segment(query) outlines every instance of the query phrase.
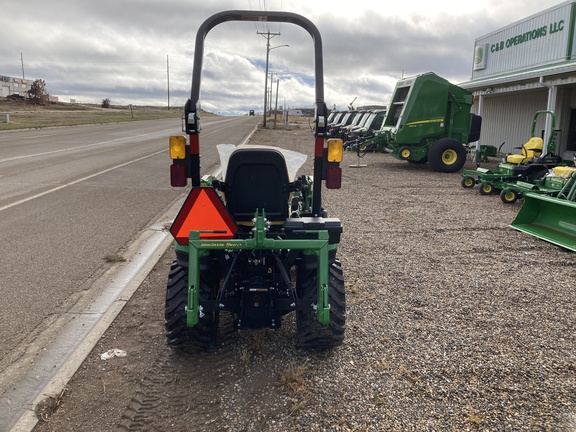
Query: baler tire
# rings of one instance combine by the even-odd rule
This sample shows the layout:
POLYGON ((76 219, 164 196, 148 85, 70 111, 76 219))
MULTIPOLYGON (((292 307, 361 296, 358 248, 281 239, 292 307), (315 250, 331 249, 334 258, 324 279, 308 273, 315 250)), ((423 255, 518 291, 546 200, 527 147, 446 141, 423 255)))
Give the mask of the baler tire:
POLYGON ((317 303, 317 282, 316 269, 301 272, 297 287, 299 298, 307 301, 311 305, 305 310, 298 310, 296 315, 297 335, 297 345, 302 348, 322 349, 335 347, 341 345, 344 339, 346 310, 345 287, 343 273, 340 261, 336 259, 329 267, 329 283, 328 292, 330 308, 330 320, 328 325, 321 324, 316 317, 316 310, 311 306, 317 303))
POLYGON ((399 158, 402 160, 410 160, 411 155, 412 153, 410 148, 405 146, 403 147, 401 147, 398 151, 399 158))
MULTIPOLYGON (((175 260, 172 264, 167 284, 165 310, 165 325, 167 344, 170 347, 177 350, 187 350, 191 348, 199 348, 204 349, 213 347, 216 343, 219 319, 219 313, 206 313, 194 327, 187 327, 186 311, 186 307, 188 303, 188 280, 187 269, 182 268, 175 260)), ((210 296, 211 288, 201 277, 200 284, 200 301, 210 296)))
POLYGON ((438 172, 451 173, 459 171, 464 165, 466 161, 466 151, 463 145, 455 139, 449 138, 441 138, 431 146, 428 152, 428 160, 432 170, 438 172))

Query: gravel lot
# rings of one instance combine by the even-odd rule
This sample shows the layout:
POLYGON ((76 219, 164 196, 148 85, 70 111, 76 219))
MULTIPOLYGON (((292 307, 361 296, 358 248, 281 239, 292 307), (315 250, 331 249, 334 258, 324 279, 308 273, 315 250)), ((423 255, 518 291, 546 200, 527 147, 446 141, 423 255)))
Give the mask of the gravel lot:
MULTIPOLYGON (((60 411, 36 430, 74 430, 91 425, 101 430, 134 429, 126 425, 127 411, 134 412, 134 396, 154 384, 161 386, 157 409, 137 411, 143 430, 241 431, 282 431, 483 430, 576 431, 575 275, 574 254, 509 228, 522 203, 504 205, 497 196, 483 196, 459 186, 460 174, 433 173, 427 165, 407 164, 384 154, 369 154, 359 161, 367 167, 349 167, 358 162, 354 153, 345 153, 343 189, 325 192, 324 206, 332 217, 339 217, 345 226, 339 253, 343 266, 347 291, 347 331, 344 345, 328 353, 295 349, 293 319, 286 319, 278 332, 223 333, 223 346, 209 353, 196 353, 184 358, 172 355, 162 342, 163 287, 155 280, 165 281, 171 253, 163 259, 70 384, 60 411), (109 349, 128 347, 129 356, 104 365, 96 356, 109 349), (147 379, 154 369, 162 369, 164 380, 147 379), (185 383, 177 406, 170 402, 185 383), (128 325, 129 320, 140 322, 140 327, 128 325)), ((258 131, 250 142, 272 144, 309 154, 314 143, 308 128, 292 126, 291 130, 258 131)), ((140 406, 148 400, 142 396, 140 406)))
POLYGON ((349 168, 358 162, 353 154, 345 155, 343 190, 325 193, 325 205, 330 215, 342 218, 345 229, 339 254, 345 272, 348 294, 347 340, 343 348, 334 352, 328 362, 317 359, 309 366, 314 409, 304 411, 296 423, 291 418, 282 427, 298 424, 299 429, 341 430, 446 430, 576 430, 576 327, 574 254, 508 228, 522 204, 504 205, 497 196, 486 197, 458 185, 461 176, 432 172, 428 166, 408 164, 382 154, 369 154, 359 162, 369 165, 364 168, 349 168))

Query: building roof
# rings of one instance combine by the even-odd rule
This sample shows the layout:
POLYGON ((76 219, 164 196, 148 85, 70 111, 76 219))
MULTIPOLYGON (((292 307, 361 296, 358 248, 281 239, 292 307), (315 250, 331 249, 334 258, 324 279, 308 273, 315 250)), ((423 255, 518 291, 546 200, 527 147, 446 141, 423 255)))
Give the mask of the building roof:
POLYGON ((494 76, 467 81, 458 85, 469 90, 474 90, 497 85, 505 85, 522 81, 538 80, 541 77, 550 79, 559 78, 565 75, 573 75, 576 79, 576 61, 564 62, 511 72, 494 76))

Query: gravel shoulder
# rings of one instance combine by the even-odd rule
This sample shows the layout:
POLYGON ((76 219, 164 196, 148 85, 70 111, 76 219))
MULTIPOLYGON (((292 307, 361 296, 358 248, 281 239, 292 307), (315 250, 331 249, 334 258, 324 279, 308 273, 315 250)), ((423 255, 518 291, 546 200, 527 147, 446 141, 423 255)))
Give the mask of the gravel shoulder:
MULTIPOLYGON (((345 344, 331 351, 308 351, 295 348, 294 320, 288 317, 279 331, 234 332, 221 326, 221 346, 208 352, 176 354, 164 345, 164 290, 173 252, 168 250, 70 382, 62 395, 48 395, 43 405, 34 408, 46 417, 34 430, 38 432, 91 430, 266 431, 494 430, 576 430, 576 302, 574 254, 508 228, 522 204, 504 205, 497 196, 488 197, 460 187, 460 174, 433 173, 427 165, 408 164, 384 154, 368 154, 359 161, 367 167, 353 168, 358 161, 354 153, 345 153, 343 188, 324 193, 324 206, 331 216, 341 218, 344 228, 339 254, 343 266, 347 292, 347 326, 345 344), (125 350, 128 356, 102 361, 99 355, 111 349, 125 350)), ((314 141, 306 125, 288 130, 258 130, 250 143, 275 145, 309 154, 314 141)))

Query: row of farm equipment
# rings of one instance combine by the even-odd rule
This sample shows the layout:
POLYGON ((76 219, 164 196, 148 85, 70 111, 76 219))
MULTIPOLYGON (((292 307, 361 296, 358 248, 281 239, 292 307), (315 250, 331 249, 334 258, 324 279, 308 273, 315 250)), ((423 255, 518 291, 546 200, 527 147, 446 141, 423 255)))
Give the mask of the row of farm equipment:
POLYGON ((555 114, 550 111, 537 111, 533 118, 530 139, 518 149, 518 153, 505 155, 501 163, 493 170, 479 167, 475 170, 463 170, 461 184, 465 188, 473 188, 476 184, 481 195, 491 195, 496 191, 500 191, 500 197, 504 203, 513 203, 527 191, 538 191, 552 195, 558 193, 562 188, 571 171, 555 152, 555 146, 552 133, 550 132, 545 146, 542 138, 535 135, 535 127, 538 119, 541 115, 550 117, 551 130, 554 130, 555 122, 555 114))
MULTIPOLYGON (((513 228, 572 251, 576 251, 576 178, 574 166, 558 165, 551 168, 543 177, 531 179, 520 176, 521 180, 513 177, 513 169, 505 168, 512 174, 506 179, 504 170, 500 170, 501 177, 496 180, 486 180, 486 176, 493 179, 496 172, 485 172, 478 168, 478 176, 484 180, 475 180, 479 185, 480 194, 487 195, 487 191, 499 191, 502 202, 510 204, 520 199, 524 200, 519 212, 510 226, 513 228), (482 182, 492 183, 487 187, 482 186, 482 182)), ((474 183, 470 186, 470 175, 468 172, 462 179, 462 185, 467 188, 473 187, 474 183)))
POLYGON ((329 115, 328 120, 330 127, 329 133, 330 138, 341 138, 346 149, 355 143, 364 141, 374 136, 377 130, 382 127, 386 114, 386 108, 383 109, 356 110, 338 111, 334 111, 329 115))
POLYGON ((570 250, 576 251, 576 177, 574 164, 568 165, 556 152, 552 131, 548 136, 546 142, 535 134, 535 126, 539 116, 548 116, 551 124, 550 131, 554 130, 555 122, 555 114, 551 111, 537 111, 533 117, 530 139, 518 149, 518 153, 506 155, 494 170, 479 167, 475 170, 463 170, 461 180, 461 187, 469 189, 477 185, 480 195, 491 195, 499 192, 501 201, 506 204, 512 204, 522 198, 524 202, 518 214, 510 226, 515 229, 570 250))
MULTIPOLYGON (((432 73, 427 73, 398 81, 387 110, 364 112, 347 111, 342 113, 332 113, 328 121, 329 135, 343 140, 345 149, 361 152, 373 151, 391 153, 395 158, 415 164, 428 163, 433 171, 451 173, 460 171, 464 166, 468 153, 475 152, 476 162, 487 161, 489 156, 497 156, 499 152, 495 146, 478 146, 474 143, 480 139, 481 118, 470 112, 474 99, 471 93, 432 73)), ((518 149, 518 153, 505 155, 495 170, 479 167, 474 170, 462 171, 461 186, 465 188, 472 188, 477 185, 481 195, 490 195, 498 192, 503 203, 512 204, 519 199, 524 199, 524 204, 511 227, 576 252, 576 169, 557 155, 552 132, 555 128, 555 114, 551 111, 537 111, 533 118, 530 139, 518 149), (549 135, 545 141, 535 133, 536 123, 543 117, 550 122, 549 135)))
POLYGON ((470 112, 474 96, 468 91, 430 72, 413 77, 399 80, 394 91, 390 105, 386 111, 363 113, 346 112, 342 113, 333 113, 333 117, 329 119, 329 135, 343 139, 345 148, 357 151, 376 151, 390 153, 396 158, 410 163, 421 164, 428 163, 435 172, 457 172, 464 166, 467 155, 467 145, 480 139, 481 118, 470 112), (362 119, 372 119, 371 128, 363 126, 362 119))

